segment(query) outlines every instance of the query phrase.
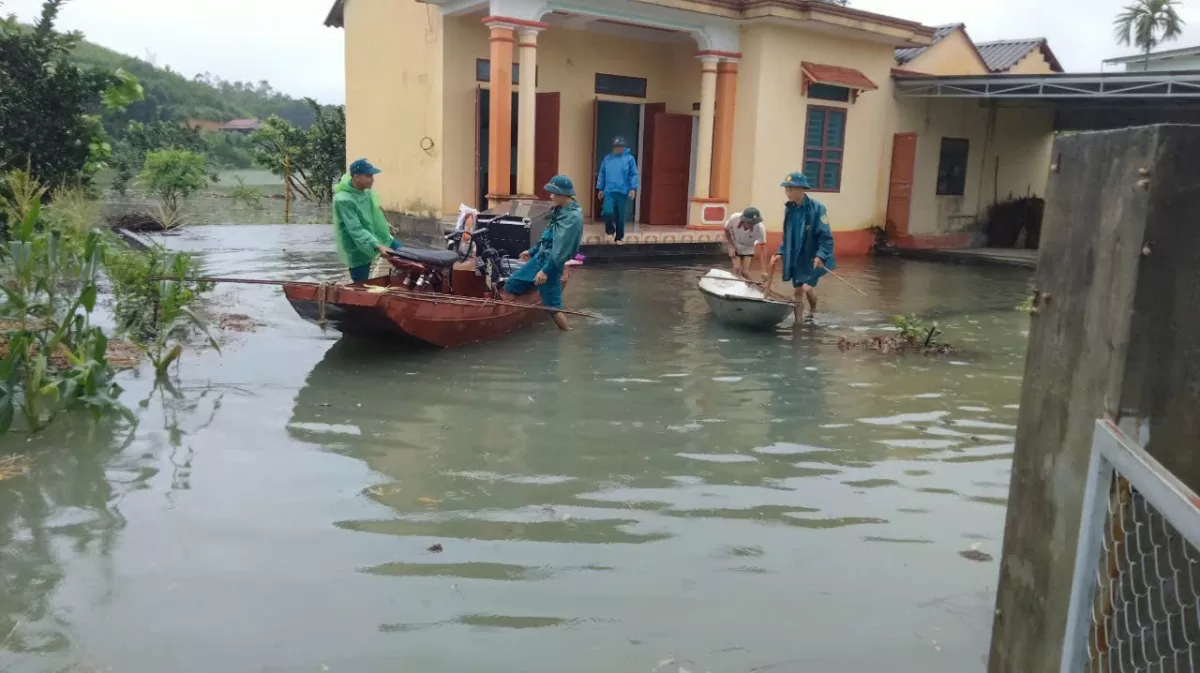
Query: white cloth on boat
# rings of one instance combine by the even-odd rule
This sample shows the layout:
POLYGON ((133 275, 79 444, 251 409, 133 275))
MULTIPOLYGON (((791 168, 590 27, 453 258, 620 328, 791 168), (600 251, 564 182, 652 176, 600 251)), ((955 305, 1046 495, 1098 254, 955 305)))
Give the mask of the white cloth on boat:
POLYGON ((479 210, 470 207, 465 204, 460 204, 458 218, 455 227, 455 232, 464 230, 468 217, 473 217, 477 222, 479 210))
POLYGON ((742 212, 736 212, 725 222, 725 228, 732 238, 735 253, 742 256, 755 254, 755 244, 765 244, 766 238, 765 225, 760 222, 747 229, 742 224, 742 212))

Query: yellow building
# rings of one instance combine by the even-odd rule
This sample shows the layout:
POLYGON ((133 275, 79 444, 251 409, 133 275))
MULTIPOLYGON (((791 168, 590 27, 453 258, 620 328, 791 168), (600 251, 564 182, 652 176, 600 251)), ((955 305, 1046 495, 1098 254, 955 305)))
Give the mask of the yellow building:
POLYGON ((1058 65, 1042 40, 975 46, 961 26, 936 27, 811 0, 337 0, 326 23, 345 29, 348 157, 368 157, 384 170, 375 183, 386 209, 409 210, 428 205, 450 214, 462 203, 474 206, 536 196, 548 178, 562 172, 574 178, 586 211, 600 212, 591 194, 598 165, 616 134, 626 138, 641 170, 641 188, 630 206, 632 219, 648 227, 718 227, 732 210, 758 205, 775 237, 782 227, 782 178, 791 171, 805 170, 830 214, 840 255, 865 253, 874 241, 872 227, 886 227, 901 245, 954 245, 977 228, 977 218, 990 203, 1011 194, 1042 193, 1053 126, 1053 109, 1000 107, 969 100, 896 99, 895 79, 913 75, 981 75, 998 72, 1054 72, 1058 65))

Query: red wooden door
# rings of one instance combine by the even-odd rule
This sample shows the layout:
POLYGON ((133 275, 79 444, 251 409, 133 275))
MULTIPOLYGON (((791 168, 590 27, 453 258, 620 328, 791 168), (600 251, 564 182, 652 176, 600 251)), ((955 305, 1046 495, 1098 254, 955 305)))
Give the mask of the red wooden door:
POLYGON ((549 195, 543 189, 550 179, 557 175, 559 170, 560 108, 561 97, 559 92, 536 93, 535 157, 534 162, 534 193, 541 199, 548 199, 549 195))
POLYGON ((653 175, 654 159, 654 150, 656 139, 656 116, 666 112, 666 103, 652 103, 643 105, 643 121, 642 148, 640 174, 640 211, 638 219, 641 222, 649 222, 652 202, 654 195, 654 183, 649 177, 653 175))
POLYGON ((646 224, 670 226, 685 226, 687 222, 689 197, 688 191, 691 161, 691 146, 693 117, 689 115, 659 113, 655 117, 655 139, 653 151, 653 173, 648 172, 648 182, 652 183, 653 198, 646 224))
POLYGON ((917 133, 900 133, 894 135, 890 173, 885 229, 890 239, 908 235, 916 157, 917 133))

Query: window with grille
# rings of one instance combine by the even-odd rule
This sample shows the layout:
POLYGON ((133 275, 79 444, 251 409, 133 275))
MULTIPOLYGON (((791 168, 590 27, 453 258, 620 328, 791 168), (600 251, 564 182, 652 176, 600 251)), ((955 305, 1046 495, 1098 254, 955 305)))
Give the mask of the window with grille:
POLYGON ((851 91, 848 87, 818 83, 813 83, 808 86, 806 94, 807 98, 841 102, 851 102, 851 91))
MULTIPOLYGON (((476 59, 476 82, 490 83, 490 59, 476 59)), ((520 68, 518 63, 512 63, 512 83, 519 86, 520 80, 520 68)))
POLYGON ((960 138, 942 138, 941 142, 936 189, 936 194, 940 196, 964 196, 968 163, 969 147, 969 140, 960 138))
POLYGON ((637 98, 647 98, 647 80, 643 78, 597 73, 595 77, 595 94, 637 98))
POLYGON ((804 158, 804 173, 815 191, 840 192, 845 140, 847 113, 846 109, 818 106, 809 106, 807 113, 804 158))

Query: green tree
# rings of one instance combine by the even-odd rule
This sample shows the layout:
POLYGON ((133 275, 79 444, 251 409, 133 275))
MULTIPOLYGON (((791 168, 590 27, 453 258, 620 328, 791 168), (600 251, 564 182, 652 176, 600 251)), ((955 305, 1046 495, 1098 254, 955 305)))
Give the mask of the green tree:
POLYGON ((168 149, 147 153, 140 179, 146 189, 160 198, 170 213, 175 213, 178 209, 178 202, 205 188, 209 182, 205 156, 197 152, 181 149, 168 149))
POLYGON ((343 106, 324 108, 311 99, 305 99, 315 116, 312 126, 306 130, 275 116, 266 120, 261 129, 251 135, 256 161, 277 175, 286 176, 295 192, 306 199, 326 204, 332 199, 332 187, 345 171, 345 110, 343 106))
POLYGON ((1118 43, 1127 46, 1135 46, 1142 51, 1148 64, 1150 53, 1162 43, 1176 39, 1181 33, 1185 23, 1176 10, 1181 4, 1179 0, 1137 0, 1136 2, 1123 8, 1114 21, 1115 36, 1118 43))
POLYGON ((213 132, 201 134, 206 146, 205 152, 211 163, 223 168, 244 169, 254 168, 253 146, 247 136, 239 133, 213 132))
POLYGON ((136 79, 125 72, 78 67, 70 59, 71 52, 81 39, 78 33, 62 34, 54 32, 54 21, 65 0, 46 0, 39 18, 32 29, 18 24, 13 16, 0 21, 0 163, 8 162, 8 167, 27 167, 34 177, 54 189, 68 183, 87 183, 112 151, 98 114, 105 109, 119 108, 141 97, 143 92, 136 79))
POLYGON ((135 175, 143 167, 147 153, 168 149, 183 149, 202 153, 207 147, 206 142, 198 129, 180 123, 167 121, 157 121, 143 124, 137 121, 130 121, 116 150, 114 163, 117 170, 112 183, 113 189, 119 193, 124 194, 135 175))

